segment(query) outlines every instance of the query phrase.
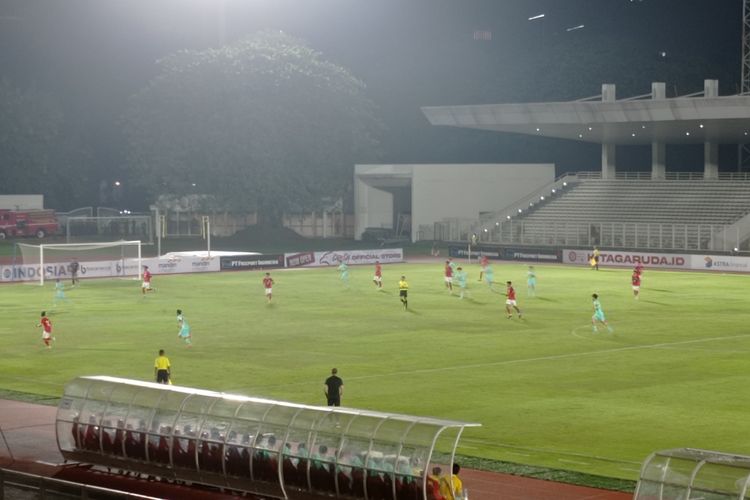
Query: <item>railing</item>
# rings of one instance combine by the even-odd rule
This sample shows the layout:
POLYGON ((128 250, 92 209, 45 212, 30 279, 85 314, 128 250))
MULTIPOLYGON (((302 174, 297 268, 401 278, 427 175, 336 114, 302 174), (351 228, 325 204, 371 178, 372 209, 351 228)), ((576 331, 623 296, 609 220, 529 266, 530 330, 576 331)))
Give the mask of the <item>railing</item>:
POLYGON ((565 189, 568 185, 572 185, 579 182, 580 176, 583 175, 582 179, 594 179, 597 174, 601 179, 601 173, 593 172, 579 172, 575 173, 567 173, 560 176, 550 183, 517 200, 498 211, 485 213, 480 215, 479 225, 505 220, 509 217, 517 216, 524 211, 533 206, 538 202, 550 197, 565 189))
MULTIPOLYGON (((474 239, 487 242, 516 244, 557 245, 545 240, 562 241, 567 245, 597 245, 628 248, 658 248, 665 249, 730 251, 740 246, 745 237, 737 228, 719 224, 668 224, 617 221, 605 222, 546 223, 525 221, 523 217, 543 203, 553 200, 569 187, 579 183, 602 180, 601 172, 583 171, 563 174, 550 183, 517 200, 498 211, 479 214, 479 219, 446 219, 435 223, 432 231, 420 227, 420 234, 424 236, 429 234, 431 239, 439 241, 470 241, 474 239), (656 237, 657 232, 663 236, 656 237)), ((703 172, 667 172, 664 181, 703 181, 703 172)), ((617 172, 615 180, 651 180, 651 172, 617 172)), ((718 181, 750 181, 750 172, 725 172, 719 174, 718 181)))
POLYGON ((36 498, 40 499, 61 498, 78 498, 87 499, 91 498, 104 499, 135 499, 156 500, 156 498, 123 491, 94 486, 32 474, 0 468, 0 498, 36 498))
POLYGON ((488 243, 541 246, 581 246, 585 247, 598 246, 609 248, 626 248, 699 251, 730 251, 740 246, 740 237, 739 230, 730 235, 726 225, 625 222, 532 222, 520 220, 512 220, 497 224, 486 231, 482 230, 478 235, 479 241, 488 243))

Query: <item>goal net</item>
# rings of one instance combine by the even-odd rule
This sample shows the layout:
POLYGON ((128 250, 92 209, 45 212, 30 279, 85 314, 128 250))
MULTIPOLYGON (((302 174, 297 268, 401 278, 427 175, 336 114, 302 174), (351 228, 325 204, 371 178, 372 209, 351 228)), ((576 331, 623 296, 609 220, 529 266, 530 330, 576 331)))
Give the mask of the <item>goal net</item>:
POLYGON ((117 241, 113 242, 57 244, 46 244, 36 245, 17 243, 18 253, 15 260, 14 270, 19 280, 37 283, 42 286, 46 280, 65 279, 72 279, 72 271, 77 267, 77 278, 108 277, 134 277, 141 278, 142 262, 141 241, 117 241))

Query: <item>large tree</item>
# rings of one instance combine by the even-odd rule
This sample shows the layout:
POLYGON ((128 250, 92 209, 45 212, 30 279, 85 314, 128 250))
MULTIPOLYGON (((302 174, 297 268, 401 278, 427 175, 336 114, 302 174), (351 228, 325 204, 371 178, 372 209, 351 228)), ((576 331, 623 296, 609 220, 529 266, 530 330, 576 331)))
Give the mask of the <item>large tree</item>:
POLYGON ((316 209, 325 203, 324 199, 344 197, 351 186, 353 164, 378 158, 380 128, 372 102, 365 95, 365 85, 345 69, 323 59, 320 54, 296 39, 280 32, 261 32, 253 36, 217 49, 201 51, 183 51, 169 56, 159 62, 159 75, 133 98, 124 119, 129 145, 128 162, 133 178, 153 196, 164 193, 181 194, 192 192, 215 195, 230 209, 257 211, 266 220, 276 221, 282 212, 316 209))
POLYGON ((45 194, 45 206, 59 210, 75 208, 85 204, 90 205, 93 182, 91 155, 78 134, 65 124, 64 114, 55 99, 50 95, 32 88, 22 89, 15 86, 7 80, 0 80, 0 194, 45 194))

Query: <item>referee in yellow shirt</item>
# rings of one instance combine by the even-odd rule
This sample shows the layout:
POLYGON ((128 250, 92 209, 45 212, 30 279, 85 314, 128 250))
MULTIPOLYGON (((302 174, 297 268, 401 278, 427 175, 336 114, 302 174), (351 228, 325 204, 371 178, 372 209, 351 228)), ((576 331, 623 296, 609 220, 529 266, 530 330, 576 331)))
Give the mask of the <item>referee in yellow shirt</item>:
POLYGON ((405 276, 402 275, 399 284, 399 291, 400 299, 402 303, 405 311, 407 308, 408 302, 407 298, 409 286, 405 276))
POLYGON ((169 359, 165 356, 165 352, 162 348, 159 352, 159 356, 156 358, 154 366, 154 373, 156 378, 156 382, 163 384, 168 384, 171 374, 171 367, 169 359))

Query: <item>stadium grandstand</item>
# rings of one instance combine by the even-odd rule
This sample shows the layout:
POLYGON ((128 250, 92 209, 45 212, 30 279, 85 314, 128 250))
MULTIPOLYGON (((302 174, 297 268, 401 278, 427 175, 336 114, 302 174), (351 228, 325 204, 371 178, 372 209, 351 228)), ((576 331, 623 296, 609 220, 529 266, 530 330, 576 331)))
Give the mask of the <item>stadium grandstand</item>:
POLYGON ((447 235, 450 240, 478 240, 489 243, 552 246, 599 246, 638 249, 737 251, 746 248, 750 237, 750 177, 744 172, 718 173, 718 144, 745 144, 749 133, 750 95, 718 96, 718 80, 705 80, 703 92, 667 99, 664 83, 654 82, 650 94, 616 100, 614 84, 603 84, 601 95, 570 102, 427 107, 422 110, 432 125, 472 128, 597 143, 602 147, 601 172, 583 172, 565 175, 499 210, 480 214, 474 222, 460 224, 446 223, 447 229, 434 233, 447 235), (696 173, 666 172, 666 144, 702 144, 704 148, 704 171, 696 173), (616 168, 616 148, 620 145, 651 145, 651 172, 618 172, 616 168))

